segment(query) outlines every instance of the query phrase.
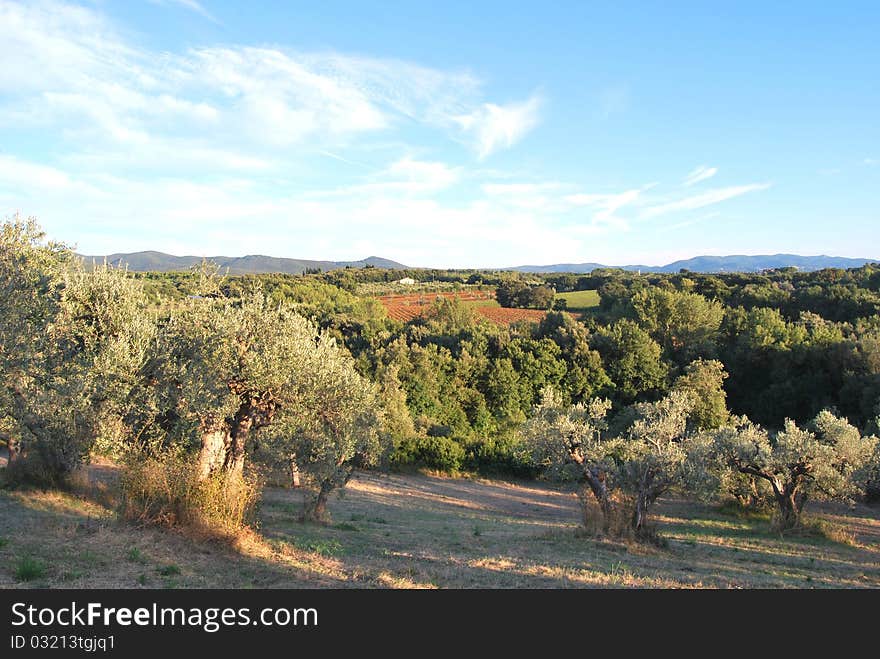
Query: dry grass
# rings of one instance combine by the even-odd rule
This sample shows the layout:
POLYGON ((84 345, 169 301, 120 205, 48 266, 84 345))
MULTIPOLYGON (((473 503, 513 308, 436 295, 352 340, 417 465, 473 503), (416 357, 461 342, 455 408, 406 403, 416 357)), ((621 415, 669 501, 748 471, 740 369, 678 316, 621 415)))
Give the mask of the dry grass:
POLYGON ((234 542, 241 531, 247 527, 259 498, 261 486, 257 478, 248 474, 221 472, 203 480, 198 477, 195 465, 191 461, 173 455, 160 458, 148 458, 127 464, 120 479, 121 507, 123 517, 130 521, 184 529, 196 539, 214 539, 234 542))
POLYGON ((330 499, 333 523, 325 525, 299 523, 303 492, 268 487, 259 510, 257 531, 241 534, 234 545, 197 541, 174 531, 119 522, 104 490, 104 504, 94 501, 95 482, 89 481, 89 496, 33 491, 0 492, 0 587, 178 587, 182 588, 321 587, 417 588, 716 587, 880 587, 880 511, 866 507, 818 506, 808 509, 809 518, 821 520, 825 530, 782 536, 772 532, 767 519, 744 517, 676 498, 659 502, 654 519, 668 543, 661 548, 585 535, 576 494, 539 484, 441 478, 432 476, 366 474, 352 480, 344 497, 330 499), (16 560, 24 555, 45 566, 44 574, 22 582, 15 575, 16 560))

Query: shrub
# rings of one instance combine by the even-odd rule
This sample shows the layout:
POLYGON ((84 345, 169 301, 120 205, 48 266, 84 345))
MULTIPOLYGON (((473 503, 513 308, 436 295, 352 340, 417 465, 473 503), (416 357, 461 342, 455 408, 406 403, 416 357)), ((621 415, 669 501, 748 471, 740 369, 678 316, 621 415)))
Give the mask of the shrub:
POLYGON ((40 452, 32 451, 8 463, 7 467, 3 472, 3 486, 9 488, 34 487, 44 489, 55 489, 66 485, 66 478, 47 463, 40 452))
POLYGON ((466 447, 467 455, 465 466, 469 469, 487 475, 497 475, 501 474, 524 478, 534 478, 537 474, 537 469, 517 438, 512 436, 488 437, 487 438, 469 442, 466 447))
POLYGON ((436 436, 418 436, 404 439, 397 448, 391 462, 396 465, 416 465, 447 472, 456 472, 461 470, 466 457, 466 452, 463 446, 455 440, 448 437, 436 436))
POLYGON ((234 539, 248 524, 260 496, 261 484, 255 477, 234 472, 219 472, 206 479, 200 479, 196 465, 182 456, 168 455, 159 458, 149 457, 129 461, 121 479, 122 501, 122 514, 127 519, 142 523, 184 528, 205 536, 224 539, 234 539))
POLYGON ((44 563, 32 557, 27 556, 20 558, 16 565, 16 576, 19 581, 32 581, 43 577, 46 571, 46 567, 44 563))

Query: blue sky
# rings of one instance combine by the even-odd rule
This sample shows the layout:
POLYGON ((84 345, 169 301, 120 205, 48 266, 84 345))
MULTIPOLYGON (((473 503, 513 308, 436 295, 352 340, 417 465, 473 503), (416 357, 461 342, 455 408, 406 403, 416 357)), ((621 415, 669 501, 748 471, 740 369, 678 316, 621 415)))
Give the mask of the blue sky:
POLYGON ((659 264, 700 254, 789 252, 879 258, 880 250, 880 3, 368 2, 236 2, 216 0, 145 0, 73 2, 0 0, 0 214, 35 215, 50 235, 91 254, 155 249, 177 254, 218 255, 264 254, 314 259, 356 259, 375 254, 416 266, 483 267, 570 262, 659 264))

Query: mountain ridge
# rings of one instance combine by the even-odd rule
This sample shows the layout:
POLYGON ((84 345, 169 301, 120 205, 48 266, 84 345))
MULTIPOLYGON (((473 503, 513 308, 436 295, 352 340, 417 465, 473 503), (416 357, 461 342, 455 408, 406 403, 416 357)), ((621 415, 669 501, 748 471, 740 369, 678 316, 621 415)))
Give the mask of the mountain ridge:
POLYGON ((729 255, 721 256, 701 255, 659 266, 637 265, 610 266, 591 262, 578 264, 564 263, 541 266, 527 265, 509 267, 504 270, 534 273, 553 273, 557 272, 577 274, 588 273, 597 268, 603 268, 660 273, 673 273, 685 270, 702 273, 745 272, 758 272, 763 270, 787 267, 796 267, 801 270, 808 271, 830 268, 847 268, 860 267, 868 263, 880 262, 880 259, 840 257, 823 255, 807 256, 792 254, 774 254, 770 255, 729 255))
POLYGON ((141 272, 152 271, 166 272, 171 271, 185 271, 205 260, 215 263, 223 270, 227 270, 231 275, 272 273, 301 274, 308 270, 318 269, 325 271, 348 267, 361 268, 367 266, 394 269, 411 269, 406 266, 392 260, 374 256, 354 261, 338 261, 299 259, 261 255, 247 255, 238 257, 216 256, 205 257, 188 255, 184 256, 176 256, 152 250, 127 253, 116 253, 104 256, 80 255, 85 261, 104 262, 116 266, 126 265, 130 270, 141 272))
MULTIPOLYGON (((309 270, 328 271, 347 267, 360 268, 371 266, 378 268, 409 270, 422 268, 407 266, 392 260, 376 256, 354 261, 339 261, 300 259, 253 254, 238 257, 216 256, 176 256, 152 250, 130 253, 116 253, 104 256, 79 255, 85 261, 106 262, 115 266, 125 265, 133 271, 186 271, 203 260, 212 261, 231 274, 259 274, 272 273, 301 274, 309 270)), ((585 274, 597 269, 615 269, 659 273, 673 273, 685 270, 701 273, 750 272, 793 266, 806 271, 828 268, 852 268, 879 261, 880 259, 839 257, 823 255, 807 256, 792 254, 774 254, 770 255, 729 255, 721 256, 701 255, 659 266, 637 265, 612 266, 594 262, 541 265, 524 265, 501 268, 466 268, 470 270, 492 270, 515 271, 538 274, 547 273, 585 274)))

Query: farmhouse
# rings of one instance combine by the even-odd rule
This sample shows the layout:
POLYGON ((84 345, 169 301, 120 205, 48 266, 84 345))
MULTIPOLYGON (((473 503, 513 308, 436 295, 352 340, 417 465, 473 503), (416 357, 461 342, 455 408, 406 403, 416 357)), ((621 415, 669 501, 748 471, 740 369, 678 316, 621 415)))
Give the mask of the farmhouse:
POLYGON ((399 279, 397 283, 405 285, 413 285, 416 283, 414 279, 409 277, 404 277, 406 278, 399 279))

